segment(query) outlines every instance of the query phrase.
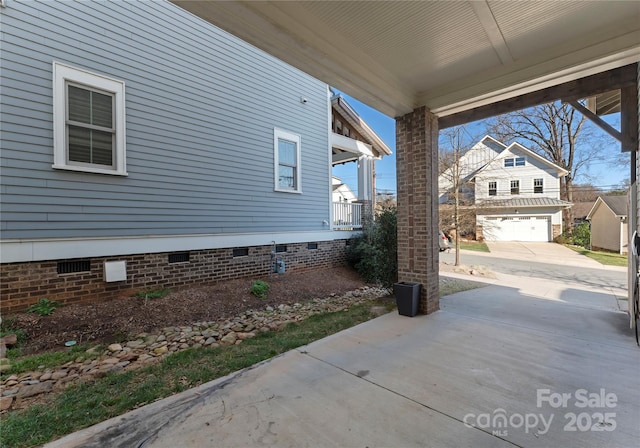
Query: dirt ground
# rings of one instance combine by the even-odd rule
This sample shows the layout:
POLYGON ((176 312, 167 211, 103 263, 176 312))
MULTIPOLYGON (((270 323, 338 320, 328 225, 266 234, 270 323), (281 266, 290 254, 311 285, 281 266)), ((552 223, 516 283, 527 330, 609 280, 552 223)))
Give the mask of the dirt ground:
POLYGON ((66 341, 74 340, 78 343, 109 343, 124 340, 127 336, 171 326, 188 325, 196 322, 223 319, 239 315, 248 310, 258 310, 270 306, 300 302, 337 295, 360 288, 365 284, 353 269, 346 267, 341 267, 280 275, 274 274, 271 280, 262 277, 270 286, 267 298, 261 299, 251 294, 250 289, 255 277, 221 282, 211 285, 174 291, 162 298, 145 300, 137 297, 123 297, 95 304, 85 305, 79 304, 58 308, 49 316, 42 317, 32 313, 22 313, 4 317, 5 321, 11 321, 11 328, 25 330, 27 341, 21 344, 22 354, 29 354, 62 348, 66 341))

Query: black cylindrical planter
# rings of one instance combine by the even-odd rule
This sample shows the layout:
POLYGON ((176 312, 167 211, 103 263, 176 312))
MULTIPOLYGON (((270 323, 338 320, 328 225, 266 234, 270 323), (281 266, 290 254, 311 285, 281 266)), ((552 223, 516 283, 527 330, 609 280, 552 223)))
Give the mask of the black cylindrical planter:
POLYGON ((418 308, 420 297, 421 284, 412 282, 400 282, 394 284, 394 292, 398 309, 398 313, 405 316, 414 317, 418 312, 418 308))

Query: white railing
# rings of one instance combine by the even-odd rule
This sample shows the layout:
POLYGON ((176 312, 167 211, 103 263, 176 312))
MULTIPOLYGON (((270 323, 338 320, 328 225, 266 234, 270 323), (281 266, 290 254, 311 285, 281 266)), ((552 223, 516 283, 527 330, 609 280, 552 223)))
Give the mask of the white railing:
POLYGON ((337 202, 333 202, 333 230, 345 230, 362 229, 362 203, 337 202))

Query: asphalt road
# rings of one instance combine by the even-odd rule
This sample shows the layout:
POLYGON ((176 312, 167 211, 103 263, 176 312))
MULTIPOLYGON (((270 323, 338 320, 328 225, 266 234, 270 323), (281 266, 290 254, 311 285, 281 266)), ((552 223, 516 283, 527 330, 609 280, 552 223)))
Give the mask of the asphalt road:
MULTIPOLYGON (((594 287, 627 289, 627 274, 623 271, 569 266, 558 264, 534 262, 525 260, 498 258, 482 255, 477 255, 467 251, 462 251, 460 260, 461 264, 469 266, 485 266, 495 272, 527 277, 531 277, 582 284, 594 287)), ((455 251, 440 252, 440 261, 450 264, 455 263, 455 251)))

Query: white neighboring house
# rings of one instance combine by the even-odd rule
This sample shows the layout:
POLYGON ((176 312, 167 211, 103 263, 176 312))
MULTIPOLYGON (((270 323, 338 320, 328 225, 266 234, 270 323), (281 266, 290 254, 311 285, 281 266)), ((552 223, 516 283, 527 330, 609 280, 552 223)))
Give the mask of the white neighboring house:
MULTIPOLYGON (((487 135, 462 157, 460 164, 461 177, 466 185, 472 185, 464 192, 473 202, 476 213, 476 236, 478 240, 499 241, 551 241, 562 233, 562 210, 573 204, 560 200, 560 178, 568 174, 567 171, 517 143, 508 146, 487 135)), ((445 172, 439 179, 440 195, 440 203, 448 203, 451 185, 445 172)))
POLYGON ((341 179, 335 176, 332 176, 332 201, 335 203, 341 203, 345 202, 350 203, 356 202, 358 199, 356 195, 346 183, 343 183, 341 179))

